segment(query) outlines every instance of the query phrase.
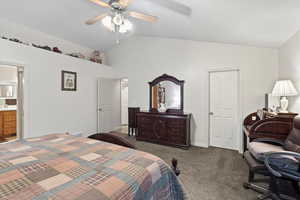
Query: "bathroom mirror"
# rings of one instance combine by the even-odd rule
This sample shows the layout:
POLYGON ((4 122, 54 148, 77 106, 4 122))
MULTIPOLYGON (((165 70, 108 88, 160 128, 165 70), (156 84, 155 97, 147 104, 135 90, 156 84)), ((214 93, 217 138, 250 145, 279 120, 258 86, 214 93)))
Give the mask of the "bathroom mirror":
POLYGON ((0 98, 16 98, 16 91, 17 93, 16 87, 16 83, 0 83, 0 98))

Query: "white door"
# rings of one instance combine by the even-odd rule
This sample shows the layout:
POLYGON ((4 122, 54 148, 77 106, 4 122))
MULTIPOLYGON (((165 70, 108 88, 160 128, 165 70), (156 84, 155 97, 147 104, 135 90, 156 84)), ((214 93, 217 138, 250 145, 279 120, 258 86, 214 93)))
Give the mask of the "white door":
POLYGON ((98 80, 98 133, 106 133, 114 130, 120 127, 121 121, 121 111, 120 107, 121 101, 120 92, 121 94, 120 87, 120 80, 116 79, 104 79, 104 78, 98 80))
POLYGON ((223 72, 211 72, 210 75, 210 133, 210 146, 212 146, 229 149, 238 150, 238 112, 238 75, 239 71, 225 71, 223 72))

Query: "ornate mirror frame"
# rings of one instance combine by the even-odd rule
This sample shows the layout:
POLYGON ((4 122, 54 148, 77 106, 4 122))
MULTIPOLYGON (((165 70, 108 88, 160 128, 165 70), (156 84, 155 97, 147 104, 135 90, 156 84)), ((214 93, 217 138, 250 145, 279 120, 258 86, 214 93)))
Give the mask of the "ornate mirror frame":
POLYGON ((168 109, 167 112, 183 112, 184 110, 184 85, 185 81, 184 80, 180 80, 173 76, 171 76, 167 74, 163 74, 155 79, 153 81, 149 82, 149 94, 150 100, 149 98, 150 105, 150 109, 148 110, 152 111, 157 112, 157 110, 152 108, 152 87, 156 86, 159 83, 163 81, 170 81, 180 86, 180 109, 168 109))

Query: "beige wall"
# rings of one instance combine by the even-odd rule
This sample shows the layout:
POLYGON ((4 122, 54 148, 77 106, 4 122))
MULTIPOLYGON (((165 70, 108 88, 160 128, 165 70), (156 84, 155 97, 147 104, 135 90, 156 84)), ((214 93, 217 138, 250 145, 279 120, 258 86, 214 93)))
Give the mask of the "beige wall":
POLYGON ((139 106, 148 110, 149 102, 149 95, 148 82, 165 73, 175 76, 179 79, 186 81, 185 86, 185 111, 193 114, 192 127, 192 144, 199 146, 208 146, 208 107, 209 103, 208 98, 208 71, 218 69, 240 69, 240 73, 241 79, 240 83, 241 119, 246 115, 264 106, 264 94, 271 92, 274 82, 278 77, 278 51, 274 49, 249 47, 244 46, 215 43, 148 37, 132 37, 132 38, 111 49, 107 52, 109 65, 116 69, 121 77, 128 77, 129 81, 129 106, 139 106))
MULTIPOLYGON (((280 48, 279 53, 279 79, 288 79, 292 80, 295 85, 295 86, 299 93, 300 95, 300 32, 298 32, 292 37, 280 48)), ((295 97, 289 97, 290 101, 290 106, 289 111, 300 113, 300 97, 299 95, 295 97)))
POLYGON ((0 82, 17 82, 17 69, 15 68, 3 65, 0 65, 0 82))
POLYGON ((19 63, 24 65, 24 113, 25 137, 34 137, 52 133, 60 133, 64 132, 88 134, 97 132, 97 81, 98 77, 114 77, 114 72, 112 68, 107 66, 93 63, 89 61, 83 60, 28 46, 0 39, 0 61, 19 63), (78 90, 74 92, 61 91, 61 70, 73 71, 77 72, 78 80, 78 90))

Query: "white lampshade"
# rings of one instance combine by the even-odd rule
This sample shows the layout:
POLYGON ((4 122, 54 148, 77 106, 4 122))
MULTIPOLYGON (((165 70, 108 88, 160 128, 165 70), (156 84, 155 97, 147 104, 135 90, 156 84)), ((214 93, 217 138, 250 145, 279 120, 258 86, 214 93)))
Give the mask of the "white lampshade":
POLYGON ((277 81, 272 92, 272 95, 275 96, 283 97, 292 96, 296 96, 298 93, 293 84, 290 80, 279 80, 281 81, 277 81))

